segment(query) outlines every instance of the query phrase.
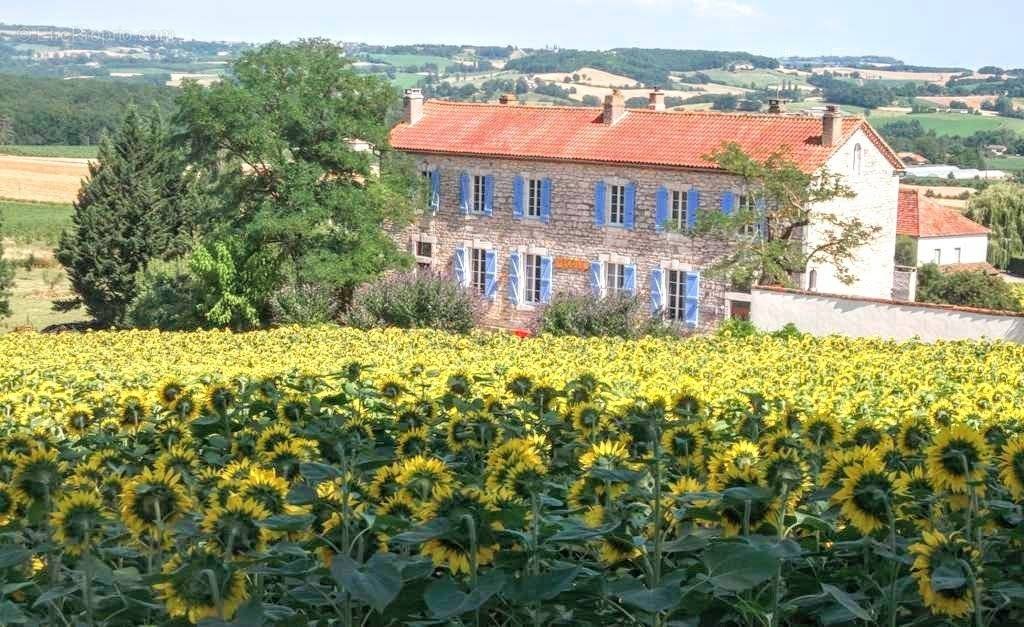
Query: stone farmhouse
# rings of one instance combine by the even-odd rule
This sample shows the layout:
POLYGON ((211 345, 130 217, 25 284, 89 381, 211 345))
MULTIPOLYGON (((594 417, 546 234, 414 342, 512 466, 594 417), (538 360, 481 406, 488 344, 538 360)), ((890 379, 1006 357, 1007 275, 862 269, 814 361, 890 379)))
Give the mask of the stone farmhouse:
POLYGON ((919 190, 904 187, 900 189, 898 211, 897 234, 914 239, 916 265, 931 263, 941 266, 974 268, 987 264, 987 257, 989 229, 971 220, 955 209, 941 205, 935 201, 920 194, 919 190))
MULTIPOLYGON (((849 266, 856 278, 852 284, 843 284, 828 264, 815 264, 796 280, 802 288, 840 294, 889 299, 893 284, 899 173, 904 164, 864 119, 844 116, 833 106, 821 118, 780 114, 739 114, 665 111, 663 92, 653 91, 648 109, 627 109, 620 93, 609 95, 602 108, 522 106, 510 94, 494 105, 425 100, 417 89, 405 93, 405 119, 391 131, 391 146, 414 156, 430 187, 430 204, 416 224, 396 235, 423 268, 452 273, 456 280, 481 295, 487 324, 514 328, 530 325, 541 306, 559 292, 624 293, 638 295, 668 319, 694 329, 708 329, 724 318, 749 311, 749 295, 731 292, 725 284, 708 279, 702 272, 728 252, 728 243, 690 236, 699 212, 754 208, 744 181, 703 158, 727 142, 735 142, 752 157, 764 159, 780 149, 809 173, 823 167, 844 175, 856 198, 832 200, 820 209, 840 215, 854 215, 881 228, 879 235, 849 266)), ((822 236, 811 227, 802 236, 809 247, 822 236)))

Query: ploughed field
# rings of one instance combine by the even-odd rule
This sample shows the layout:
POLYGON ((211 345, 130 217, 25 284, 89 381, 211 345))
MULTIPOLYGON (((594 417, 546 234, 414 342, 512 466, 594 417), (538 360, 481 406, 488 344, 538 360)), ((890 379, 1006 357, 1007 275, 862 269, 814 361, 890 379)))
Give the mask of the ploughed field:
POLYGON ((43 157, 0 154, 0 198, 15 200, 70 204, 77 196, 82 180, 88 176, 88 158, 43 157))
POLYGON ((847 339, 710 338, 619 341, 382 331, 286 328, 245 334, 129 332, 50 336, 29 333, 0 335, 0 474, 2 613, 5 622, 56 624, 308 624, 606 624, 1020 624, 1024 573, 1019 558, 1024 472, 1022 426, 1024 347, 1000 343, 903 344, 847 339))

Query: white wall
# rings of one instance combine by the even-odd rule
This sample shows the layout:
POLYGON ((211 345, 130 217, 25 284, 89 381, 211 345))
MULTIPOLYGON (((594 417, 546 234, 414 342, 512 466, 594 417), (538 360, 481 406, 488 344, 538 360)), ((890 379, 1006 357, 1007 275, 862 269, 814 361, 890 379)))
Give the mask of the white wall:
POLYGON ((934 262, 936 249, 941 250, 939 265, 946 265, 958 263, 979 263, 987 261, 988 235, 972 235, 971 236, 949 237, 938 237, 920 238, 917 242, 917 263, 920 265, 934 262), (957 259, 956 249, 960 249, 960 260, 957 259))
POLYGON ((1003 339, 1024 344, 1024 315, 982 313, 978 310, 932 305, 903 303, 895 301, 883 302, 873 300, 768 288, 756 288, 752 289, 751 320, 757 328, 768 331, 775 331, 792 322, 799 330, 816 335, 839 335, 904 340, 918 338, 925 341, 968 339, 1003 339))
MULTIPOLYGON (((881 298, 891 298, 893 279, 899 180, 894 168, 863 131, 857 131, 829 160, 827 167, 830 172, 843 175, 847 186, 856 194, 854 198, 833 200, 815 207, 816 211, 829 213, 842 217, 859 217, 864 223, 878 225, 882 229, 873 241, 856 252, 856 259, 845 265, 857 279, 849 285, 840 281, 832 264, 811 262, 803 279, 806 288, 810 270, 816 270, 816 292, 853 295, 881 298), (854 154, 857 144, 862 148, 862 160, 859 172, 854 171, 854 154)), ((824 225, 812 224, 807 230, 805 245, 808 249, 827 239, 824 225)))

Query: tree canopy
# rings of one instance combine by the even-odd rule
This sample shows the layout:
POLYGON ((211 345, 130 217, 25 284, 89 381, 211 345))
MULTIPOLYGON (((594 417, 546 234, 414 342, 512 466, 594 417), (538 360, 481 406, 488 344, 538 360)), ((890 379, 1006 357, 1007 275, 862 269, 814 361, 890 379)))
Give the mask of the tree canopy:
POLYGON ((398 95, 384 80, 354 72, 338 46, 323 40, 307 40, 292 44, 275 43, 247 53, 235 63, 232 77, 209 88, 186 84, 180 99, 177 121, 195 164, 211 176, 216 191, 204 222, 211 225, 210 241, 232 241, 229 247, 235 272, 269 288, 303 285, 316 285, 350 294, 352 288, 407 260, 383 228, 386 223, 400 224, 410 217, 418 181, 407 158, 388 149, 389 117, 398 95))
POLYGON ((850 283, 854 278, 847 268, 860 247, 870 242, 880 229, 855 217, 846 217, 824 210, 824 203, 835 199, 853 197, 853 192, 843 182, 842 177, 824 170, 806 173, 781 151, 760 162, 748 155, 735 143, 728 143, 707 157, 726 171, 741 177, 745 182, 750 203, 727 216, 719 212, 703 212, 694 234, 714 236, 731 242, 733 251, 710 269, 710 273, 727 279, 736 286, 746 286, 752 283, 790 285, 796 276, 806 272, 810 262, 834 265, 839 279, 850 283), (805 246, 805 236, 814 233, 813 241, 805 246))
POLYGON ((1002 269, 1006 269, 1012 259, 1024 257, 1024 185, 1006 182, 989 185, 971 199, 965 215, 991 229, 988 246, 988 259, 991 264, 1002 269))

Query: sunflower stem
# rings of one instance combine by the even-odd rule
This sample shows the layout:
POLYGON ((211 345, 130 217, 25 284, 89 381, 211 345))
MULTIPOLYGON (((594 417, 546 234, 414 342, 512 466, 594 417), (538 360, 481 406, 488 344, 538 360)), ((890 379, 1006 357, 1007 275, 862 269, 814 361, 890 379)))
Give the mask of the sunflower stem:
POLYGON ((83 584, 82 591, 83 603, 85 607, 86 616, 88 625, 92 626, 95 625, 92 592, 92 570, 93 566, 90 557, 91 553, 86 553, 83 566, 83 584))
MULTIPOLYGON (((466 522, 470 543, 470 551, 469 558, 471 587, 475 591, 478 584, 478 566, 477 559, 478 543, 476 523, 471 514, 466 514, 461 518, 466 522)), ((474 612, 474 624, 478 627, 480 626, 480 613, 478 607, 474 612)))
MULTIPOLYGON (((773 583, 773 599, 771 616, 770 621, 770 627, 777 627, 779 624, 779 609, 781 602, 782 588, 783 563, 781 557, 776 566, 776 570, 773 583)), ((783 483, 781 495, 781 501, 778 526, 777 531, 777 541, 779 545, 784 541, 786 533, 785 520, 786 510, 789 488, 788 483, 783 483)))
MULTIPOLYGON (((540 531, 539 527, 540 523, 540 495, 535 489, 531 495, 531 554, 529 564, 529 572, 534 575, 539 575, 540 569, 540 550, 539 543, 540 531)), ((532 615, 532 621, 535 627, 540 627, 540 612, 541 604, 538 599, 534 604, 532 615)))
MULTIPOLYGON (((891 566, 892 572, 889 589, 888 620, 889 627, 896 627, 896 622, 898 610, 898 604, 896 598, 896 588, 899 572, 899 562, 894 562, 891 566)), ((889 526, 889 546, 890 550, 893 555, 897 555, 896 539, 895 516, 889 499, 885 497, 884 501, 886 508, 889 526)))
MULTIPOLYGON (((651 583, 650 587, 652 590, 660 585, 662 566, 662 539, 663 533, 661 456, 660 440, 661 436, 660 423, 656 412, 651 412, 651 427, 653 434, 654 501, 654 551, 651 583)), ((660 612, 655 612, 653 619, 654 627, 660 627, 662 617, 660 612)))
POLYGON ((216 575, 212 570, 207 568, 202 571, 201 573, 207 580, 213 596, 218 618, 222 621, 225 619, 223 608, 223 601, 216 575))

